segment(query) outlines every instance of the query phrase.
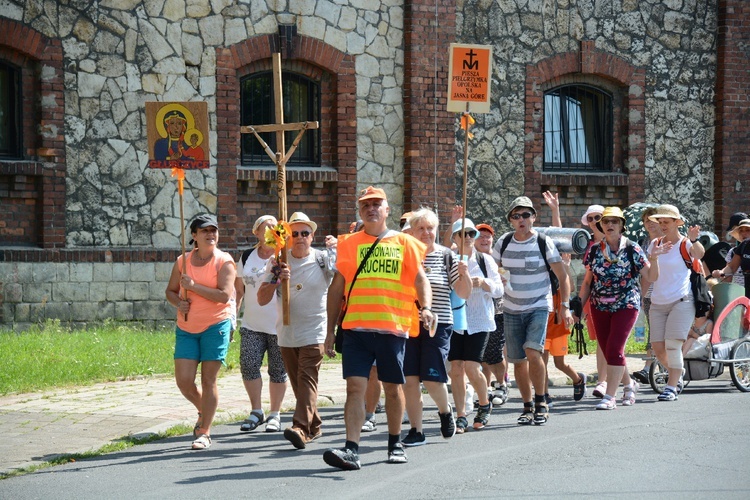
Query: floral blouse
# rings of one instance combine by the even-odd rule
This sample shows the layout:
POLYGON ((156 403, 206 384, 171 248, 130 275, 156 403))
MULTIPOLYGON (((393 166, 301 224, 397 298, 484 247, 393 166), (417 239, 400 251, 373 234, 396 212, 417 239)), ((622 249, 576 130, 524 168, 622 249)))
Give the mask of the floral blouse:
POLYGON ((583 263, 593 273, 593 281, 591 287, 590 299, 593 306, 602 311, 613 312, 624 309, 640 309, 641 299, 639 279, 639 273, 646 264, 647 257, 642 249, 638 244, 631 242, 632 248, 632 261, 636 269, 631 271, 631 260, 628 256, 627 238, 621 237, 620 246, 617 252, 613 254, 605 241, 592 246, 586 254, 583 263))

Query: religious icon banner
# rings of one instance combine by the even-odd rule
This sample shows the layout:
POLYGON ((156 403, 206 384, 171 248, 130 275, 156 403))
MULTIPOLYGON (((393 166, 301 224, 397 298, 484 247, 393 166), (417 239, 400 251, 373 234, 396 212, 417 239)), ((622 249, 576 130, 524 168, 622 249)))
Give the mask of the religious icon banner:
POLYGON ((149 168, 167 168, 198 169, 209 168, 209 134, 207 102, 146 102, 147 135, 149 152, 149 168))

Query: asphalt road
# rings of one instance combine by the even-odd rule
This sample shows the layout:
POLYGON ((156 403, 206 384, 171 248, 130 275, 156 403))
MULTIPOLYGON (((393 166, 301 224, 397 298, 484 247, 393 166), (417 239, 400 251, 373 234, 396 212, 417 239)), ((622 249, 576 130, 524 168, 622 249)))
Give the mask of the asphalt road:
POLYGON ((425 411, 426 445, 407 449, 409 464, 387 465, 385 415, 378 415, 378 431, 363 435, 360 451, 362 470, 346 472, 331 468, 322 461, 323 450, 342 446, 344 441, 343 407, 323 408, 325 436, 302 451, 294 450, 279 433, 239 433, 237 425, 215 427, 213 447, 205 451, 190 451, 190 436, 162 440, 104 456, 0 481, 0 499, 57 498, 262 498, 399 498, 406 499, 439 498, 611 497, 620 498, 750 498, 750 394, 739 393, 727 379, 691 383, 677 403, 659 403, 651 389, 643 390, 635 407, 619 407, 614 411, 596 411, 593 397, 574 403, 569 388, 552 389, 556 400, 547 426, 519 427, 515 423, 521 407, 517 397, 492 414, 489 427, 444 440, 439 435, 439 422, 432 406, 425 411))

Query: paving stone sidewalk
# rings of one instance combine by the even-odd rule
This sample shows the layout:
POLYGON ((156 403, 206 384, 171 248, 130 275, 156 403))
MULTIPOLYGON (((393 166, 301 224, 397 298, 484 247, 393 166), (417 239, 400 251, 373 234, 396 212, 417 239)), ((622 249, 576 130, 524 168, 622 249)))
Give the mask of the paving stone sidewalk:
MULTIPOLYGON (((0 474, 50 460, 62 454, 78 453, 93 450, 122 437, 160 432, 181 423, 193 424, 196 418, 195 408, 182 397, 172 377, 152 377, 142 379, 100 384, 70 389, 0 397, 0 425, 3 430, 3 438, 0 442, 0 474)), ((219 378, 220 403, 216 418, 225 421, 239 421, 246 417, 250 410, 249 401, 240 374, 237 370, 219 378)), ((343 405, 346 395, 345 381, 341 377, 340 364, 322 366, 319 382, 320 394, 319 405, 343 405)), ((589 355, 580 360, 576 355, 568 355, 566 361, 578 371, 591 375, 596 373, 595 355, 589 355)), ((568 381, 567 377, 555 369, 551 360, 549 366, 551 384, 564 386, 568 381)), ((288 388, 283 405, 285 409, 294 409, 293 391, 288 388)), ((643 367, 640 358, 631 358, 628 363, 631 371, 643 367)), ((291 423, 291 414, 282 414, 282 428, 291 423)), ((267 398, 267 374, 264 373, 264 397, 267 398)), ((511 402, 518 397, 514 390, 511 402)))

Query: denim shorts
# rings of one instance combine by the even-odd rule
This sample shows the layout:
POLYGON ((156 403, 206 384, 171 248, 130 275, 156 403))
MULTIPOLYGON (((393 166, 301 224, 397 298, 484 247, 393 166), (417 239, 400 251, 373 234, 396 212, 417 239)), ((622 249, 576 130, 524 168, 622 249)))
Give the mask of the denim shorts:
POLYGON ((428 332, 421 323, 419 337, 407 338, 403 372, 405 376, 419 376, 421 381, 430 381, 443 383, 447 382, 448 378, 445 362, 448 356, 452 331, 452 324, 439 323, 434 337, 430 337, 428 332))
POLYGON ((359 331, 343 330, 342 369, 344 379, 352 376, 368 378, 374 361, 377 362, 377 368, 378 378, 381 382, 399 384, 405 384, 403 369, 406 342, 407 338, 386 332, 359 331))
POLYGON ((525 349, 532 349, 543 353, 546 336, 546 332, 549 313, 546 309, 536 309, 531 311, 519 313, 504 312, 504 323, 508 362, 518 362, 526 359, 525 349))
POLYGON ((186 332, 178 327, 176 327, 176 331, 174 359, 186 359, 195 360, 200 362, 207 361, 220 361, 224 363, 227 354, 232 327, 230 318, 211 326, 202 332, 197 334, 186 332))

